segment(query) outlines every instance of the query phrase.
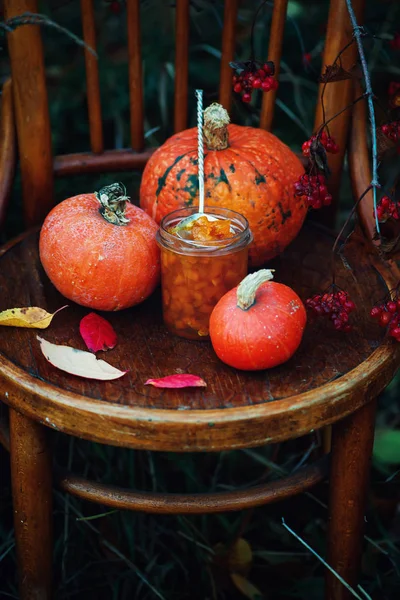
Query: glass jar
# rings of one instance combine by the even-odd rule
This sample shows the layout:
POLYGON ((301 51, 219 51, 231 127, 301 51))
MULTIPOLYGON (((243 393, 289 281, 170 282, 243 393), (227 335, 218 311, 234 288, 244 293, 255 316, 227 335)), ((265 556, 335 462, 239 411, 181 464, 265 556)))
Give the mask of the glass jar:
POLYGON ((246 218, 233 210, 214 207, 205 207, 205 214, 214 216, 220 219, 229 219, 234 232, 231 238, 202 242, 185 239, 169 231, 183 219, 197 212, 198 207, 174 210, 162 219, 157 236, 157 241, 161 249, 161 275, 163 314, 164 323, 171 332, 185 338, 199 340, 209 339, 209 319, 214 306, 226 292, 238 285, 248 272, 248 248, 253 238, 246 218))

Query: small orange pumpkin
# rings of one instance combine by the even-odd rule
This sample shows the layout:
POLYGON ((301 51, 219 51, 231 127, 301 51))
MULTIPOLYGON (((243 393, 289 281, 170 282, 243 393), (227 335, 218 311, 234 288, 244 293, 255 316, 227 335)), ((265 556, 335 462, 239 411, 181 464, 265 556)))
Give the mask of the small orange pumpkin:
POLYGON ((160 252, 155 238, 158 228, 155 222, 141 209, 129 203, 123 184, 115 184, 103 188, 99 193, 82 194, 65 200, 53 208, 47 216, 41 228, 39 246, 40 258, 45 271, 51 281, 61 294, 78 304, 99 310, 116 311, 138 304, 150 295, 158 284, 160 276, 160 252))
POLYGON ((288 286, 270 281, 273 273, 269 270, 263 269, 244 278, 240 284, 222 297, 214 308, 210 318, 209 332, 213 347, 220 360, 233 367, 243 370, 261 370, 274 367, 285 362, 292 357, 301 342, 306 322, 306 310, 299 296, 288 286))
MULTIPOLYGON (((247 217, 254 239, 250 252, 250 264, 257 267, 280 253, 298 234, 307 213, 307 207, 303 198, 294 196, 294 183, 304 172, 301 162, 289 147, 266 130, 229 124, 228 112, 218 104, 213 104, 204 111, 205 158, 204 163, 205 185, 205 205, 228 208, 236 211, 247 217)), ((198 205, 197 128, 192 128, 172 136, 150 157, 143 174, 140 190, 140 205, 158 224, 167 213, 179 208, 198 205)))

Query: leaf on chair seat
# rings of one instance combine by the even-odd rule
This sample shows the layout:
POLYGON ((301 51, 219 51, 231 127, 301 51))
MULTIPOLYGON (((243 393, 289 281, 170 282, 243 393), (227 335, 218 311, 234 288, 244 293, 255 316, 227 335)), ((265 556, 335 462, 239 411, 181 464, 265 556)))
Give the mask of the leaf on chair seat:
POLYGON ((117 342, 117 336, 112 326, 107 320, 95 313, 91 312, 81 319, 79 329, 80 329, 80 333, 89 350, 96 352, 101 350, 105 351, 114 348, 117 342))
POLYGON ((154 387, 165 388, 173 388, 196 387, 206 387, 207 383, 197 375, 189 374, 177 374, 155 379, 148 379, 144 385, 153 385, 154 387))
POLYGON ((54 344, 37 336, 40 343, 41 350, 46 359, 54 366, 68 373, 81 377, 100 380, 112 380, 123 376, 128 371, 122 371, 114 367, 105 361, 97 358, 93 353, 84 351, 68 346, 54 344))
POLYGON ((0 325, 5 326, 9 326, 44 329, 49 326, 55 314, 67 307, 69 305, 66 305, 51 314, 39 307, 33 307, 13 308, 0 312, 0 325))

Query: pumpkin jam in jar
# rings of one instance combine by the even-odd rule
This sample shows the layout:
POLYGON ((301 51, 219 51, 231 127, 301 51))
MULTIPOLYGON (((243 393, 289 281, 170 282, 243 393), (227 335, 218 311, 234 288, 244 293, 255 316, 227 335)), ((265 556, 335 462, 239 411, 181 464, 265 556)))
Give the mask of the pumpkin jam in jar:
POLYGON ((185 338, 199 340, 209 339, 209 319, 214 306, 225 293, 239 284, 248 273, 248 248, 253 238, 246 218, 232 210, 213 207, 205 207, 205 215, 210 216, 209 227, 203 216, 179 230, 180 221, 198 212, 198 208, 186 208, 171 212, 162 219, 157 236, 157 241, 161 249, 161 274, 164 323, 171 332, 185 338))

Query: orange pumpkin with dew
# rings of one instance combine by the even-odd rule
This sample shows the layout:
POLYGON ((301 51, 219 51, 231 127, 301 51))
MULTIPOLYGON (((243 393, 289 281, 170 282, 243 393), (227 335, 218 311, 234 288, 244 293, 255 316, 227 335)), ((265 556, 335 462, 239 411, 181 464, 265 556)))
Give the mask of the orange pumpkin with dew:
POLYGON ((305 307, 301 300, 294 290, 285 285, 271 281, 273 273, 266 268, 246 276, 239 285, 225 294, 216 305, 211 313, 209 331, 213 348, 220 360, 233 367, 242 370, 261 370, 277 366, 291 358, 298 348, 302 339, 307 319, 305 307))
POLYGON ((40 258, 45 271, 52 283, 62 295, 78 304, 94 309, 106 311, 115 311, 133 306, 141 302, 151 294, 159 282, 160 276, 160 252, 155 238, 158 226, 142 209, 129 203, 122 185, 115 184, 102 189, 99 193, 82 194, 65 200, 53 208, 47 216, 41 228, 39 246, 40 258))
MULTIPOLYGON (((265 130, 229 124, 229 115, 219 104, 213 104, 204 111, 204 129, 205 147, 204 151, 205 195, 205 206, 218 206, 234 210, 247 217, 254 239, 250 252, 250 265, 259 266, 280 253, 297 235, 305 219, 307 207, 303 199, 294 195, 294 183, 305 171, 297 156, 278 138, 265 130)), ((140 205, 158 224, 167 213, 179 208, 198 205, 197 128, 191 128, 171 137, 150 157, 143 174, 140 190, 140 205)))

